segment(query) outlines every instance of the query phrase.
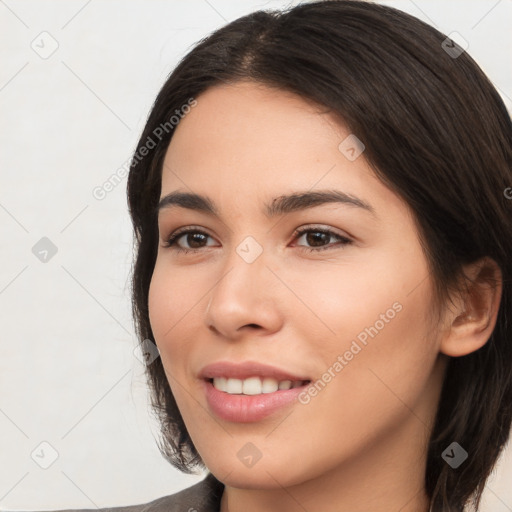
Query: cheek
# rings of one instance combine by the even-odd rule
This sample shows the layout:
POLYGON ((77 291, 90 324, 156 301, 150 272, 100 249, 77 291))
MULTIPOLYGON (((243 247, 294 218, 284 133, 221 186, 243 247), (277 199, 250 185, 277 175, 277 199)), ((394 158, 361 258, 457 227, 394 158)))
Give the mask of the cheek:
MULTIPOLYGON (((203 320, 201 313, 204 309, 205 305, 202 300, 208 301, 206 294, 211 285, 207 284, 190 266, 190 272, 182 271, 173 272, 169 270, 169 264, 163 258, 156 263, 149 289, 148 298, 148 311, 150 323, 156 344, 159 350, 169 382, 174 393, 176 385, 172 378, 177 379, 180 383, 190 376, 184 374, 189 367, 187 363, 198 341, 197 330, 201 328, 203 320)), ((175 391, 179 394, 179 388, 175 391)))
POLYGON ((323 353, 330 358, 325 370, 335 374, 334 379, 325 373, 319 377, 321 381, 331 379, 319 392, 317 396, 311 398, 311 410, 330 410, 328 426, 320 413, 317 417, 316 428, 327 432, 334 428, 350 433, 353 440, 361 440, 376 435, 378 431, 396 426, 411 414, 411 410, 418 406, 416 414, 426 422, 428 415, 425 398, 429 392, 427 384, 437 357, 436 339, 429 337, 430 324, 426 321, 432 297, 429 282, 425 281, 409 294, 402 293, 400 283, 396 282, 394 288, 383 287, 379 294, 374 288, 369 291, 366 303, 355 304, 349 300, 345 300, 336 320, 331 318, 337 334, 336 338, 323 353))
POLYGON ((201 281, 190 277, 179 271, 173 272, 169 270, 169 266, 164 257, 157 260, 150 284, 148 296, 148 308, 151 327, 157 343, 165 344, 176 336, 176 332, 190 322, 188 318, 198 300, 201 295, 200 290, 192 284, 201 281))
POLYGON ((308 300, 321 322, 299 315, 294 317, 310 344, 322 361, 318 378, 327 383, 312 400, 321 408, 333 410, 333 424, 348 424, 351 418, 361 418, 374 410, 378 416, 387 407, 392 409, 402 403, 415 403, 421 394, 437 357, 435 332, 430 339, 430 324, 428 320, 433 298, 432 281, 424 278, 428 275, 427 265, 420 252, 402 258, 397 254, 380 253, 379 257, 363 262, 357 272, 351 271, 349 267, 327 268, 324 275, 316 273, 314 283, 302 276, 293 280, 308 300), (342 407, 338 409, 331 405, 342 402, 342 407))
POLYGON ((390 331, 393 324, 393 330, 406 329, 396 340, 398 344, 407 336, 416 337, 415 331, 420 332, 426 327, 425 318, 431 299, 428 281, 424 279, 428 274, 427 266, 419 249, 407 252, 398 250, 392 247, 386 251, 382 249, 349 252, 337 263, 304 264, 298 268, 290 266, 279 268, 279 275, 296 298, 289 293, 289 300, 277 305, 294 330, 298 325, 305 336, 319 351, 328 353, 349 347, 351 340, 358 339, 362 342, 372 339, 378 330, 378 338, 385 337, 385 333, 390 331), (410 319, 403 324, 404 316, 410 319))
POLYGON ((172 323, 166 320, 166 311, 169 312, 169 294, 164 291, 169 290, 162 278, 162 276, 157 262, 154 270, 150 284, 148 295, 148 314, 151 327, 157 346, 161 342, 165 329, 172 325, 172 323))
POLYGON ((151 327, 155 341, 159 349, 165 369, 169 368, 168 362, 175 359, 176 354, 173 353, 173 359, 169 358, 170 352, 173 352, 173 340, 179 339, 184 335, 179 331, 187 323, 183 321, 187 319, 185 312, 187 298, 190 294, 184 294, 183 289, 179 282, 178 276, 172 276, 157 262, 153 274, 149 289, 148 298, 148 313, 151 327))

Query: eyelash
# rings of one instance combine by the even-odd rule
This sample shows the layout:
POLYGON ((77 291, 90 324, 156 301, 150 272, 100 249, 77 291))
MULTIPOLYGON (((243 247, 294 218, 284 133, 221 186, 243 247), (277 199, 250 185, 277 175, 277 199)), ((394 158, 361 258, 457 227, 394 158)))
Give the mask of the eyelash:
MULTIPOLYGON (((163 245, 164 248, 171 248, 176 251, 183 253, 190 253, 199 252, 205 248, 189 249, 179 247, 176 243, 179 238, 186 234, 193 233, 197 234, 198 233, 207 236, 211 236, 206 233, 194 227, 188 227, 177 231, 169 237, 163 245)), ((310 227, 308 228, 301 228, 296 230, 293 235, 295 239, 300 238, 303 234, 312 232, 315 233, 322 233, 336 237, 340 241, 342 246, 349 245, 353 241, 328 229, 322 228, 314 228, 310 227)), ((317 252, 333 248, 332 244, 326 246, 314 248, 302 246, 298 246, 300 247, 308 252, 317 252)))

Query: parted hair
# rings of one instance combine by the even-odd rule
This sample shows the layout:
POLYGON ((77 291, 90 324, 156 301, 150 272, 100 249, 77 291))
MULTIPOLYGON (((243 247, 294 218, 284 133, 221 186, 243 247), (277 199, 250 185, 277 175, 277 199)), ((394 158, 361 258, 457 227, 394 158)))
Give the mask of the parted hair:
MULTIPOLYGON (((157 205, 160 197, 163 160, 174 130, 169 125, 169 119, 210 87, 249 80, 299 95, 334 113, 365 145, 364 156, 379 179, 410 205, 435 287, 437 312, 446 307, 449 292, 459 289, 463 266, 487 255, 499 265, 503 280, 501 300, 495 328, 485 345, 466 356, 450 358, 428 447, 425 484, 434 511, 464 511, 468 505, 478 509, 485 483, 509 438, 512 419, 512 220, 512 120, 498 92, 473 59, 444 34, 413 16, 384 5, 355 0, 328 0, 301 4, 281 10, 259 10, 229 23, 198 42, 181 60, 164 83, 155 100, 134 154, 127 182, 128 206, 134 229, 134 261, 131 274, 133 318, 139 340, 155 343, 148 315, 148 293, 158 249, 157 205), (468 459, 456 469, 447 464, 441 454, 454 441, 468 451, 468 459)), ((187 474, 205 467, 187 431, 159 357, 146 366, 152 405, 161 426, 160 450, 165 459, 187 474)))

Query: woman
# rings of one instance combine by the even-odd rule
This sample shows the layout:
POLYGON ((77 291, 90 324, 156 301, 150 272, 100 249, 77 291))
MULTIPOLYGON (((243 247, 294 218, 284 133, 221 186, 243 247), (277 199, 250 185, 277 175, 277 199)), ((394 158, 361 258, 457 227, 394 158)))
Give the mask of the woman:
POLYGON ((160 91, 136 149, 128 181, 128 202, 136 236, 136 257, 133 273, 133 311, 140 340, 145 344, 153 404, 162 423, 161 453, 183 472, 208 469, 205 480, 181 492, 125 511, 333 511, 416 512, 477 510, 486 480, 508 439, 512 420, 511 269, 512 126, 509 114, 494 87, 463 48, 433 28, 398 10, 366 2, 337 0, 302 4, 283 12, 257 12, 234 21, 200 42, 179 64, 160 91))

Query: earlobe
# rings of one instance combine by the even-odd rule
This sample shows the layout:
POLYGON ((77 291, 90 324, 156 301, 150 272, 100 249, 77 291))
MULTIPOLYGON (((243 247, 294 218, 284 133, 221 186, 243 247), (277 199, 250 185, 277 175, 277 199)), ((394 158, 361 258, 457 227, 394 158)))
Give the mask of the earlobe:
POLYGON ((502 289, 502 275, 501 270, 495 261, 488 257, 484 257, 476 262, 466 266, 464 270, 466 281, 454 302, 456 306, 452 311, 446 311, 448 325, 440 345, 440 352, 449 356, 458 357, 469 354, 481 348, 488 341, 495 327, 501 299, 502 289))

